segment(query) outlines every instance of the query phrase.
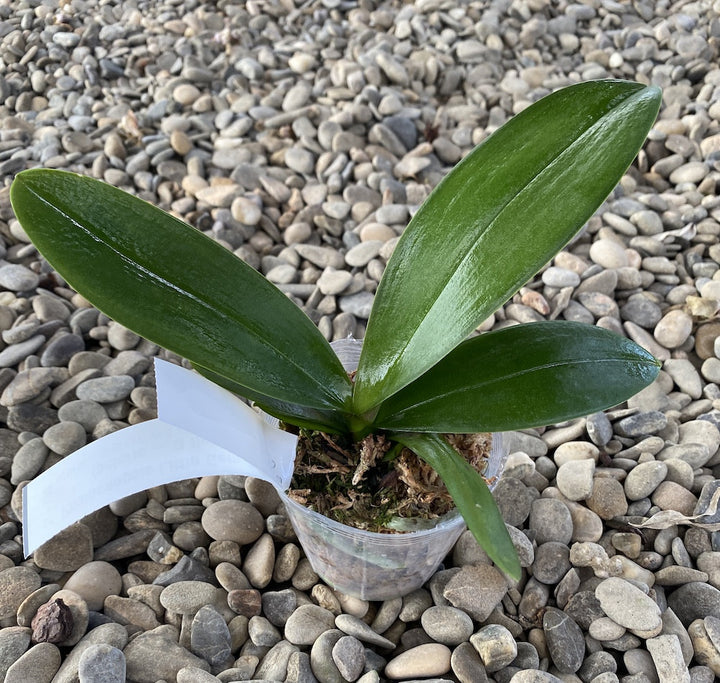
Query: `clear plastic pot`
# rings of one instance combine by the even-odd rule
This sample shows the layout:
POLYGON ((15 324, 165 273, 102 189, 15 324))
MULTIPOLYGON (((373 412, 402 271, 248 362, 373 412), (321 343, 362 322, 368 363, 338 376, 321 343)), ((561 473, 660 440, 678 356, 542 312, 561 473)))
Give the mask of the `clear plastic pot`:
MULTIPOLYGON (((336 522, 289 499, 285 493, 280 492, 290 520, 313 570, 329 585, 346 594, 363 599, 378 601, 406 595, 424 584, 434 572, 451 549, 465 528, 463 517, 455 510, 436 520, 431 528, 403 533, 378 533, 361 530, 336 522)), ((493 434, 492 445, 485 476, 494 482, 500 477, 508 453, 503 447, 502 434, 493 434)), ((346 369, 351 372, 357 367, 362 341, 348 339, 333 343, 333 347, 346 369)))

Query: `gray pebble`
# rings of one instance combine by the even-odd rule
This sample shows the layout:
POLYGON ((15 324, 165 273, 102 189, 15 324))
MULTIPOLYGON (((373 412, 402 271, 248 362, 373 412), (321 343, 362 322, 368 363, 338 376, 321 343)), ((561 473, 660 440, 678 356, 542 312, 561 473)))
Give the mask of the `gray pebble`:
POLYGON ((212 668, 218 667, 227 662, 231 655, 231 636, 225 620, 217 610, 210 605, 204 605, 197 612, 192 621, 190 641, 190 649, 196 655, 203 658, 212 668))
POLYGON ((376 615, 371 624, 371 628, 376 632, 382 634, 395 623, 399 616, 403 607, 403 599, 398 597, 383 602, 378 610, 376 615))
POLYGON ((126 665, 124 653, 117 648, 109 645, 97 644, 86 648, 81 655, 78 666, 79 683, 124 683, 126 679, 126 665))
MULTIPOLYGON (((56 645, 45 642, 34 645, 12 663, 5 674, 4 683, 26 683, 31 680, 35 683, 51 683, 60 666, 62 659, 60 651, 56 645)), ((3 670, 2 661, 5 657, 0 657, 0 674, 3 670)), ((13 654, 5 650, 4 655, 13 654)), ((116 680, 125 681, 124 677, 116 680)), ((111 679, 109 683, 114 683, 111 679)))
POLYGON ((63 334, 50 342, 44 350, 40 358, 40 362, 43 367, 48 367, 55 366, 62 367, 67 366, 72 356, 80 352, 85 350, 85 343, 82 337, 76 334, 63 334))
POLYGON ((310 652, 310 659, 312 672, 320 683, 343 683, 343 678, 334 662, 332 655, 332 650, 340 638, 344 636, 343 632, 336 629, 332 629, 322 633, 313 643, 310 652))
POLYGON ((628 298, 627 302, 620 308, 620 314, 624 320, 629 320, 643 328, 652 329, 658 324, 662 317, 662 310, 657 304, 641 293, 628 298))
POLYGON ((709 169, 705 163, 698 161, 691 161, 675 169, 669 176, 671 182, 676 184, 687 183, 698 183, 705 177, 709 169))
POLYGON ((327 610, 317 605, 301 605, 290 615, 285 624, 285 636, 287 640, 296 645, 311 645, 322 633, 335 629, 335 616, 327 610))
POLYGON ((407 623, 420 620, 423 612, 434 604, 431 595, 426 589, 420 588, 410 593, 402 598, 403 603, 402 608, 398 616, 401 621, 407 623))
POLYGON ((165 588, 160 594, 160 603, 167 610, 180 614, 194 615, 203 606, 214 601, 218 589, 211 584, 203 581, 184 580, 175 582, 165 588))
POLYGON ((396 646, 391 641, 372 630, 372 628, 360 619, 349 614, 341 614, 334 618, 334 625, 343 632, 354 637, 363 642, 383 648, 393 649, 396 646))
POLYGON ((678 587, 668 598, 668 605, 674 612, 686 628, 695 620, 710 616, 720 619, 720 591, 715 587, 705 583, 692 582, 678 587))
POLYGON ((49 450, 41 438, 33 438, 25 443, 17 452, 12 460, 11 479, 11 484, 16 485, 23 481, 31 480, 40 470, 48 457, 49 450))
POLYGON ((80 424, 90 434, 100 421, 108 417, 106 410, 99 403, 92 401, 87 401, 75 400, 64 404, 58 410, 58 416, 61 422, 72 422, 80 424))
POLYGON ((243 572, 254 587, 259 588, 263 588, 269 584, 271 580, 275 563, 275 551, 273 539, 270 535, 266 533, 261 536, 253 545, 248 552, 243 567, 243 572))
POLYGON ((550 654, 554 664, 561 673, 574 673, 579 669, 583 662, 585 650, 585 643, 581 629, 569 615, 558 609, 549 606, 543 616, 543 629, 550 654))
POLYGON ((639 464, 630 471, 627 476, 624 485, 625 494, 628 500, 639 500, 643 498, 649 497, 666 477, 668 472, 668 467, 664 462, 658 461, 650 461, 639 464))
POLYGON ((629 629, 641 631, 650 631, 660 625, 660 609, 654 601, 633 584, 620 578, 612 577, 603 581, 597 586, 595 593, 605 614, 622 626, 629 629))
POLYGON ((604 413, 595 413, 587 417, 586 424, 586 429, 591 440, 596 446, 603 447, 609 442, 613 434, 612 425, 607 417, 604 413))
POLYGON ((0 674, 5 676, 9 668, 21 658, 28 649, 30 645, 32 632, 30 628, 15 626, 10 626, 0 630, 0 674))
POLYGON ((592 494, 593 488, 593 477, 595 470, 595 462, 591 459, 584 459, 580 460, 573 460, 565 462, 558 468, 556 476, 556 484, 561 493, 568 499, 574 501, 586 500, 592 494))
POLYGON ((92 401, 102 404, 110 403, 127 398, 135 386, 135 382, 132 377, 123 375, 108 377, 99 377, 86 380, 77 387, 76 392, 78 399, 92 401))
POLYGON ((332 649, 332 657, 334 662, 342 676, 348 681, 356 681, 363 672, 365 665, 365 649, 363 645, 359 640, 352 636, 342 636, 335 644, 332 649))
POLYGON ((498 570, 491 566, 485 565, 464 567, 451 578, 443 592, 443 596, 454 606, 467 613, 470 617, 479 622, 483 622, 503 598, 508 588, 505 578, 498 570))
POLYGON ((670 376, 681 391, 688 394, 691 398, 698 399, 702 396, 702 382, 700 376, 695 368, 689 360, 685 359, 669 359, 664 363, 663 368, 670 376))
POLYGON ((620 420, 614 425, 615 431, 618 435, 626 437, 642 437, 659 432, 667 426, 667 417, 661 411, 649 411, 647 412, 641 412, 624 418, 620 420))
POLYGON ((464 612, 458 608, 437 606, 430 608, 424 612, 421 618, 421 624, 426 633, 435 641, 451 646, 455 646, 469 639, 474 629, 472 619, 464 612))
POLYGON ((108 623, 100 625, 89 631, 75 646, 64 660, 54 680, 57 683, 71 683, 78 680, 78 670, 80 658, 86 649, 97 644, 103 644, 112 646, 123 651, 128 641, 127 629, 119 624, 113 623, 108 623))
POLYGON ((535 497, 532 490, 519 479, 511 476, 506 476, 501 478, 493 492, 494 497, 503 517, 507 524, 518 527, 523 524, 530 514, 532 504, 535 497))
POLYGON ((547 672, 537 669, 519 671, 512 676, 511 683, 563 683, 561 679, 547 672))
POLYGON ((558 288, 567 287, 577 287, 580 283, 580 276, 576 273, 568 269, 552 266, 542 272, 542 280, 545 285, 558 288))
POLYGON ((167 635, 160 633, 147 632, 141 633, 128 643, 124 650, 126 661, 126 671, 128 680, 171 680, 176 677, 179 670, 188 666, 193 666, 209 672, 210 667, 204 660, 195 656, 167 635))
POLYGON ((339 307, 344 313, 349 313, 358 318, 365 319, 369 318, 374 298, 370 292, 359 292, 356 294, 339 297, 339 307))
POLYGON ((38 567, 56 571, 73 571, 93 560, 93 541, 90 529, 84 523, 78 522, 58 533, 38 548, 34 554, 34 560, 38 567))
POLYGON ((536 499, 532 504, 528 525, 529 529, 535 533, 535 538, 538 543, 553 541, 568 544, 572 538, 573 528, 572 517, 566 505, 561 501, 548 498, 536 499))
POLYGON ((264 617, 259 615, 251 617, 248 626, 248 633, 251 640, 254 645, 260 648, 271 648, 282 640, 282 635, 279 630, 275 627, 264 617))
POLYGON ((151 359, 144 354, 134 350, 124 350, 120 352, 103 367, 104 374, 111 376, 119 376, 128 375, 134 377, 143 373, 148 369, 151 363, 151 359))
POLYGON ((62 456, 66 456, 84 446, 86 442, 86 430, 82 425, 76 422, 68 421, 64 421, 50 427, 43 433, 43 440, 49 449, 62 456))
POLYGON ((297 595, 290 589, 279 591, 266 591, 262 596, 262 604, 263 612, 270 622, 279 627, 284 627, 288 619, 298 606, 297 595))
POLYGON ((33 290, 38 286, 39 280, 38 275, 22 265, 18 264, 5 264, 0 267, 0 287, 15 292, 24 292, 33 290))
POLYGON ((40 576, 33 570, 28 567, 17 566, 19 567, 11 567, 0 571, 0 618, 4 619, 14 615, 22 601, 31 593, 40 587, 40 576))
POLYGON ((218 541, 227 540, 243 545, 256 541, 262 533, 264 528, 264 522, 261 514, 252 504, 238 500, 229 499, 216 502, 209 506, 202 515, 202 524, 205 531, 214 539, 218 541))
POLYGON ((451 650, 444 645, 436 643, 427 643, 409 649, 390 660, 385 668, 385 675, 392 680, 408 680, 420 678, 426 679, 435 676, 441 676, 450 671, 451 650))
POLYGON ((566 544, 552 541, 539 545, 535 551, 533 567, 533 576, 539 581, 543 583, 553 585, 558 583, 571 567, 569 559, 569 549, 566 544))
POLYGON ((13 343, 0 351, 0 368, 9 368, 15 366, 39 349, 46 341, 43 335, 38 334, 17 343, 13 343))
POLYGON ((299 652, 299 648, 285 640, 281 640, 271 647, 271 648, 263 658, 262 661, 253 674, 254 678, 262 680, 270 680, 274 681, 283 680, 289 680, 285 678, 288 671, 288 665, 292 655, 299 652))
POLYGON ((470 642, 464 642, 453 649, 451 660, 451 665, 452 671, 462 683, 487 683, 488 679, 484 665, 477 651, 470 642))

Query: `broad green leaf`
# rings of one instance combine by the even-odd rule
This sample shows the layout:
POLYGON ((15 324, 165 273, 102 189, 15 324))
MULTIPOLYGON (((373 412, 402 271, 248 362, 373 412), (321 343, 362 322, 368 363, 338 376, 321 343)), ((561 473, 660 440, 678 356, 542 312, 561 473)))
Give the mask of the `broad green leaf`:
POLYGON ((509 327, 465 341, 423 376, 394 395, 381 405, 374 427, 394 430, 466 433, 484 431, 506 431, 550 424, 599 411, 622 402, 652 382, 658 375, 659 363, 646 351, 628 339, 598 327, 572 322, 540 322, 509 327))
POLYGON ((578 84, 549 95, 521 112, 474 150, 442 180, 410 222, 396 248, 377 291, 356 378, 354 399, 357 413, 364 414, 429 369, 471 333, 477 325, 495 311, 563 247, 603 202, 634 158, 656 116, 661 100, 659 89, 622 81, 600 81, 578 84))
POLYGON ((194 364, 194 370, 216 384, 237 395, 252 401, 266 413, 295 426, 306 429, 322 431, 329 433, 346 433, 350 430, 348 423, 341 412, 330 410, 323 410, 281 401, 258 394, 213 372, 194 364))
POLYGON ((472 534, 498 568, 516 581, 520 579, 521 570, 517 554, 496 504, 483 478, 438 434, 421 434, 403 433, 392 435, 395 440, 409 448, 436 470, 443 481, 472 534))
POLYGON ((72 287, 110 317, 139 334, 248 389, 255 395, 323 410, 344 408, 350 398, 351 382, 328 343, 302 311, 256 271, 202 233, 148 203, 97 180, 61 171, 31 170, 18 174, 11 188, 11 199, 17 218, 41 253, 72 287))

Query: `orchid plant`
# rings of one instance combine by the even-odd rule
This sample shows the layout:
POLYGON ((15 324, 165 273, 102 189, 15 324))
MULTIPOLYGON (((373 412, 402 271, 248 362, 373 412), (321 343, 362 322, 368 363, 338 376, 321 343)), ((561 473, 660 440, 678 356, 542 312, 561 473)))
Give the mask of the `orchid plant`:
POLYGON ((474 336, 475 329, 534 275, 582 228, 620 179, 636 155, 657 115, 661 97, 659 89, 625 81, 597 81, 570 86, 535 102, 486 139, 446 176, 415 214, 395 247, 377 290, 356 374, 350 378, 322 334, 299 307, 255 270, 206 235, 144 201, 94 179, 62 171, 34 169, 19 173, 11 188, 11 201, 22 227, 44 257, 71 286, 110 317, 144 337, 188 359, 199 372, 290 424, 327 433, 346 433, 358 441, 374 431, 412 450, 439 474, 473 534, 499 568, 516 578, 521 572, 510 538, 483 478, 443 439, 442 434, 505 431, 557 423, 619 404, 654 380, 660 370, 656 359, 633 342, 599 327, 560 321, 521 324, 474 336))

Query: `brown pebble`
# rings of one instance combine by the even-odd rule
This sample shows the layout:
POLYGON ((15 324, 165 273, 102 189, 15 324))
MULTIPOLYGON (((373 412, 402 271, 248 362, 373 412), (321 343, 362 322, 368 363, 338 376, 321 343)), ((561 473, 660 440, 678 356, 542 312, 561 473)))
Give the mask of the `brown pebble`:
POLYGON ((657 488, 653 494, 651 499, 653 504, 658 506, 663 510, 675 510, 685 515, 692 515, 697 501, 696 496, 680 485, 672 481, 663 481, 657 488))
POLYGON ((38 610, 31 623, 32 633, 32 641, 36 643, 44 642, 53 643, 59 643, 65 641, 72 633, 74 622, 72 612, 62 599, 55 599, 41 606, 38 610))
POLYGON ((695 350, 700 359, 705 360, 714 357, 714 347, 715 339, 720 336, 720 322, 713 322, 699 326, 695 334, 695 350))
POLYGON ((585 501, 588 507, 602 519, 607 520, 626 514, 628 505, 622 484, 616 480, 611 478, 597 478, 596 476, 593 486, 592 494, 585 501))
POLYGON ((193 145, 189 137, 185 132, 179 130, 175 130, 171 132, 170 141, 171 146, 176 153, 181 156, 184 156, 192 150, 193 145))
POLYGON ((260 615, 262 611, 261 593, 257 590, 251 589, 237 589, 229 592, 227 600, 230 608, 238 614, 249 618, 260 615))

